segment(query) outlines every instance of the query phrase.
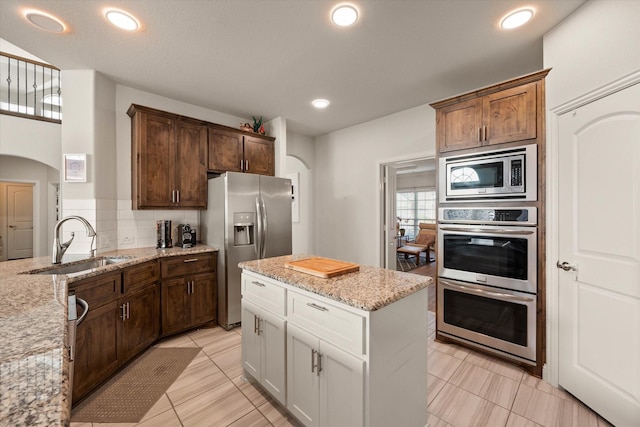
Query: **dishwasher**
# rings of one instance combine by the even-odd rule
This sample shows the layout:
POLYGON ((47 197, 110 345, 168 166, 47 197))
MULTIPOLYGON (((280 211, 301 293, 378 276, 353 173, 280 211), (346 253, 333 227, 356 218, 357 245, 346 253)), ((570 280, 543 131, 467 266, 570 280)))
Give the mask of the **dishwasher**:
POLYGON ((74 368, 74 364, 76 345, 76 327, 82 322, 89 310, 89 305, 85 300, 78 298, 73 293, 68 295, 68 328, 69 364, 69 402, 71 402, 73 394, 74 368), (78 318, 78 305, 82 311, 82 312, 78 318))

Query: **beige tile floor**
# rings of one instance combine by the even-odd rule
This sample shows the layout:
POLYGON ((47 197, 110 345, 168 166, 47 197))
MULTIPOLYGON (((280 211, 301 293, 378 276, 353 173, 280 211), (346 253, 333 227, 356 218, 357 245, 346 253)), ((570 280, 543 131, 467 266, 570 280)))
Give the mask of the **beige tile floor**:
MULTIPOLYGON (((429 312, 428 406, 430 427, 539 427, 611 427, 608 423, 569 394, 529 375, 516 366, 456 345, 434 342, 435 315, 429 312)), ((202 351, 160 399, 139 424, 71 423, 71 427, 95 427, 99 426, 122 427, 136 426, 155 427, 219 427, 299 426, 291 417, 265 393, 242 379, 241 359, 241 329, 226 331, 218 327, 190 332, 160 343, 157 346, 178 347, 201 347, 202 351)))

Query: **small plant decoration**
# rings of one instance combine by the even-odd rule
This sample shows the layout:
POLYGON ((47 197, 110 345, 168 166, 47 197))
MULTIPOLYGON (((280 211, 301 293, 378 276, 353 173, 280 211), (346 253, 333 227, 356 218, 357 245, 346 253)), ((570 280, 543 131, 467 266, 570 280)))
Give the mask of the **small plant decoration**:
POLYGON ((255 116, 252 116, 253 122, 253 131, 260 134, 264 135, 266 133, 263 124, 263 119, 261 115, 257 120, 255 116))

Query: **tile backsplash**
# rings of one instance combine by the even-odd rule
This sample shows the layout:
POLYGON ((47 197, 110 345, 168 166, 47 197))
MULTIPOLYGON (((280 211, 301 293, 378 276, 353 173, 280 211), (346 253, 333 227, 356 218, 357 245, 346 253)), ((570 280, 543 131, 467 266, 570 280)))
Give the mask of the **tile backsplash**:
MULTIPOLYGON (((123 249, 156 246, 156 220, 171 220, 174 243, 177 224, 188 224, 196 230, 197 239, 200 239, 199 228, 199 216, 197 210, 132 210, 130 200, 90 199, 63 199, 62 208, 62 217, 73 215, 82 216, 90 222, 97 232, 97 240, 94 244, 99 254, 117 249, 123 249)), ((78 221, 68 221, 63 225, 62 242, 71 239, 71 232, 76 233, 73 243, 65 253, 69 254, 90 254, 91 238, 86 236, 85 227, 78 221)))
POLYGON ((120 249, 143 247, 155 247, 157 242, 156 239, 156 220, 172 220, 172 226, 173 239, 174 243, 176 239, 176 228, 178 224, 189 224, 192 228, 196 229, 196 236, 200 240, 199 227, 199 218, 198 211, 194 210, 135 210, 131 209, 131 200, 118 200, 117 205, 117 244, 120 249))

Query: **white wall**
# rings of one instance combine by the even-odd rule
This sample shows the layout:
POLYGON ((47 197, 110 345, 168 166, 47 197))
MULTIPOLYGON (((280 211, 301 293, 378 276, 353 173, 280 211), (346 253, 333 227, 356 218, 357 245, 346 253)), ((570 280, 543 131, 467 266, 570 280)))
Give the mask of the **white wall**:
POLYGON ((288 132, 287 137, 287 145, 286 170, 287 174, 298 174, 299 180, 299 187, 297 193, 297 199, 299 210, 299 222, 292 222, 292 253, 297 254, 303 253, 310 254, 315 253, 315 225, 314 190, 315 152, 315 146, 313 138, 292 132, 288 132))
POLYGON ((396 187, 397 190, 418 188, 436 188, 436 171, 429 171, 427 172, 422 172, 402 174, 397 174, 396 187))
POLYGON ((558 285, 557 270, 553 263, 558 253, 558 219, 556 207, 558 179, 560 172, 557 161, 558 143, 558 116, 553 111, 562 105, 572 102, 591 92, 597 91, 606 85, 640 70, 640 1, 605 0, 589 2, 544 36, 543 57, 544 68, 553 68, 546 79, 547 159, 547 238, 547 272, 547 366, 544 373, 544 378, 556 386, 558 382, 558 285))
MULTIPOLYGON (((189 224, 196 229, 198 241, 202 238, 199 228, 199 216, 197 210, 132 210, 131 191, 131 119, 126 113, 132 103, 194 118, 237 128, 240 123, 251 122, 251 120, 207 109, 160 96, 121 85, 116 85, 115 92, 115 126, 117 153, 116 177, 117 183, 117 202, 115 207, 116 211, 118 228, 117 235, 117 247, 123 249, 156 245, 156 237, 155 224, 156 220, 172 220, 174 228, 179 224, 189 224)), ((216 203, 210 199, 209 203, 216 203)))
POLYGON ((435 111, 429 105, 424 105, 325 135, 316 139, 315 146, 316 163, 315 167, 316 251, 318 255, 369 265, 379 266, 380 256, 380 220, 379 175, 380 163, 403 159, 435 156, 435 111))
POLYGON ((544 36, 543 57, 544 68, 553 68, 546 79, 547 108, 551 109, 563 103, 580 96, 588 91, 594 90, 610 82, 640 69, 640 2, 624 0, 603 0, 588 2, 550 32, 544 36))

